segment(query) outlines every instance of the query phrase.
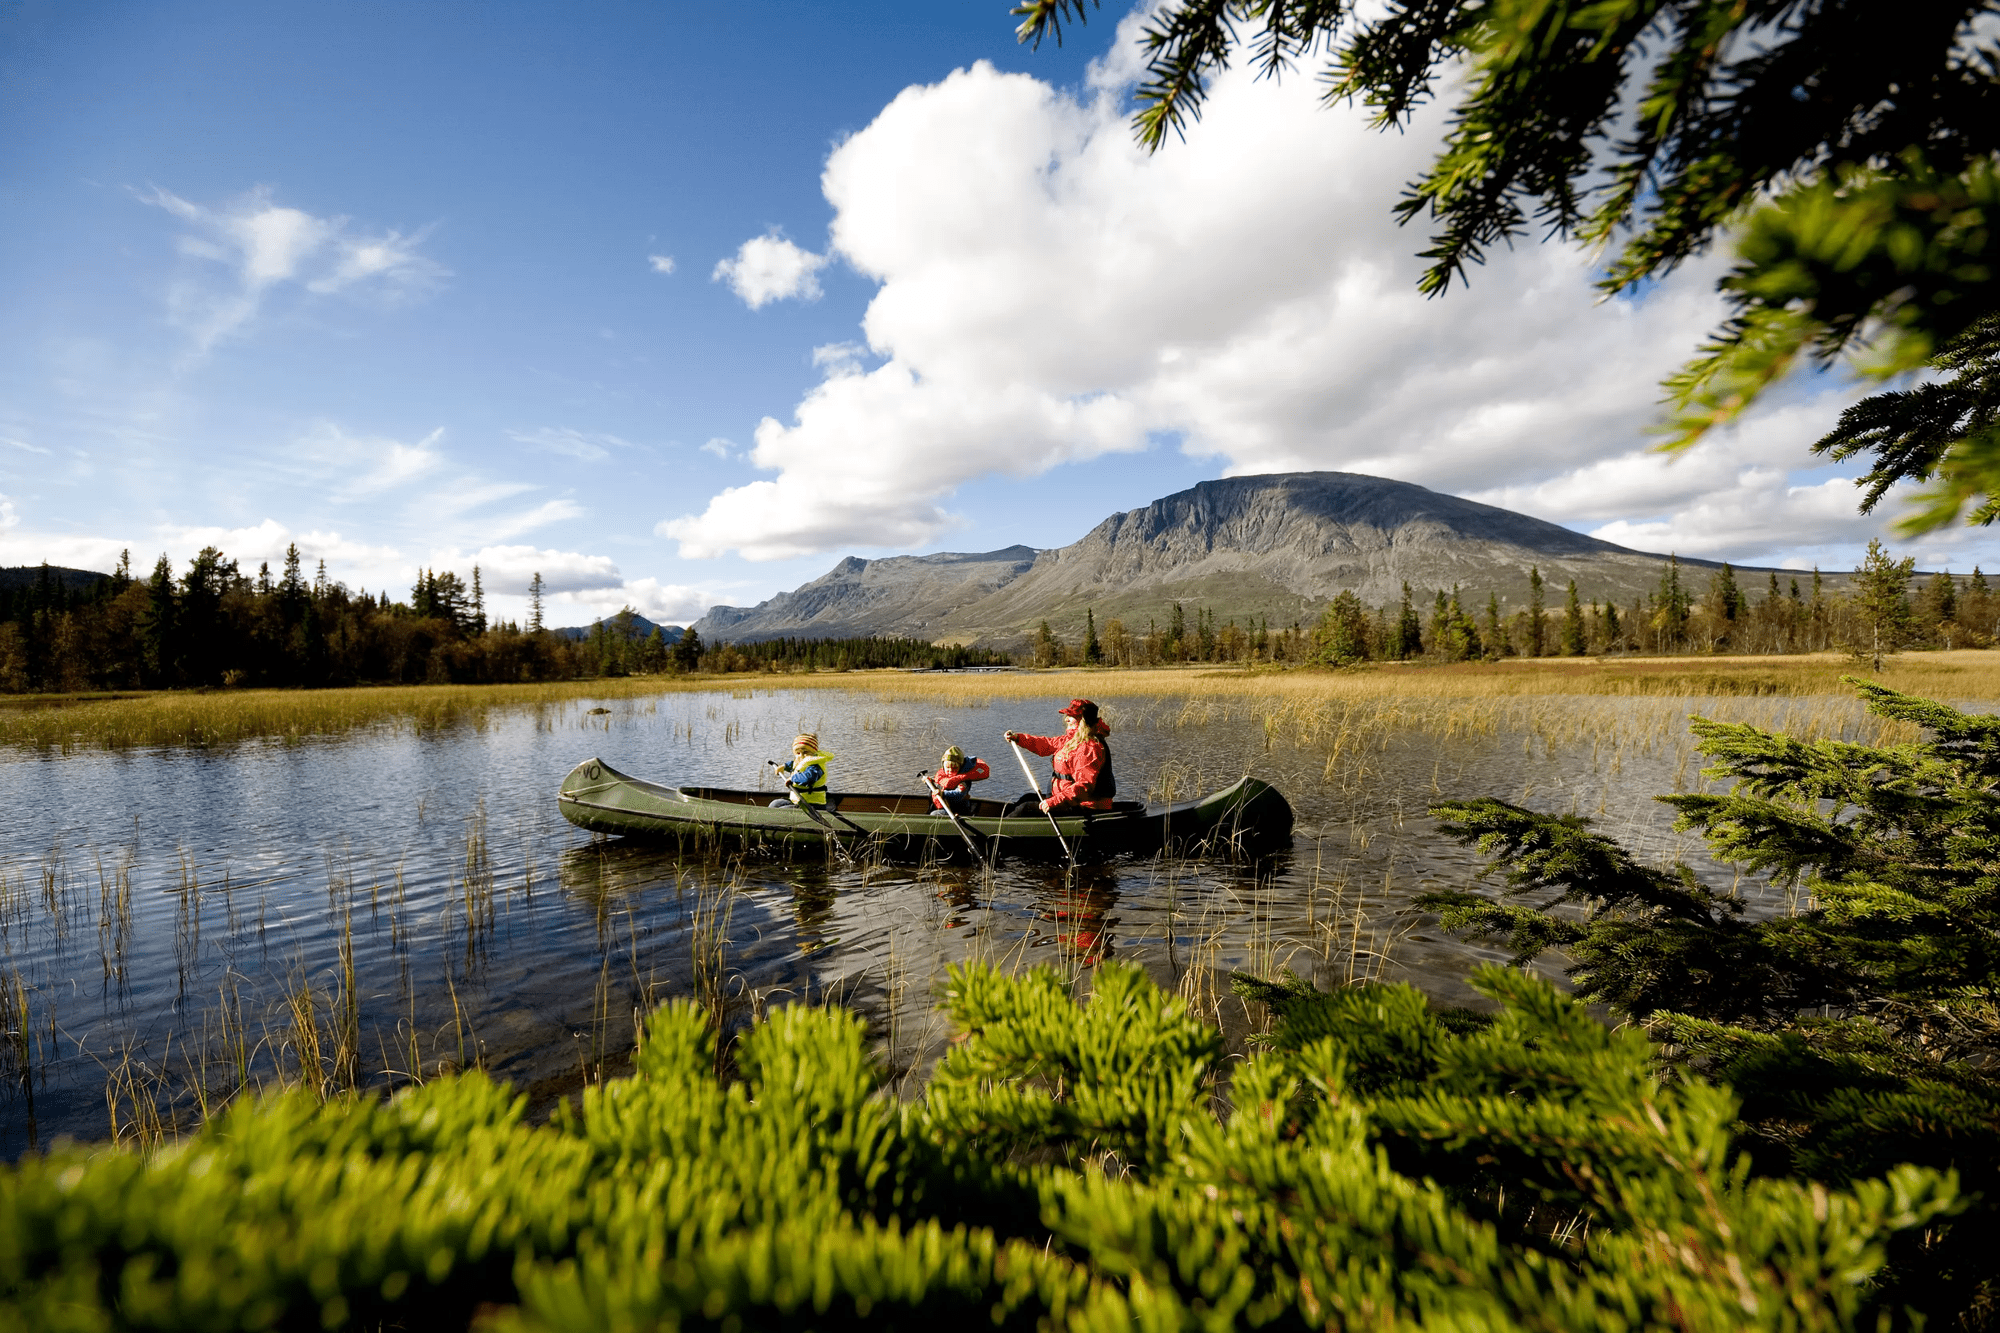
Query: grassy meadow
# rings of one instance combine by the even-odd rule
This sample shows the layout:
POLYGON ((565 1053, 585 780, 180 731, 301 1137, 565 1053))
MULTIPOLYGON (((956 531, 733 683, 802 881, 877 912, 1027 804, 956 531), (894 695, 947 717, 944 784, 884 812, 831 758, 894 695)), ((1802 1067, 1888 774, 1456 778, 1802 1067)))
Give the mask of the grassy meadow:
MULTIPOLYGON (((372 727, 427 730, 466 724, 481 728, 496 715, 534 710, 552 724, 577 700, 631 700, 680 692, 833 689, 862 691, 887 699, 967 706, 1007 698, 1085 695, 1105 700, 1186 696, 1189 722, 1243 718, 1306 741, 1366 718, 1452 734, 1468 727, 1484 731, 1539 701, 1574 698, 1852 697, 1841 676, 1865 673, 1848 657, 1823 655, 1781 657, 1524 659, 1450 665, 1387 664, 1344 670, 1174 668, 1033 670, 973 675, 878 671, 625 677, 514 685, 423 685, 314 690, 169 691, 108 695, 47 695, 0 698, 0 744, 62 752, 147 746, 211 746, 256 739, 296 740, 372 727)), ((1905 692, 1948 700, 2000 700, 2000 652, 1958 651, 1901 655, 1886 662, 1880 679, 1905 692)))

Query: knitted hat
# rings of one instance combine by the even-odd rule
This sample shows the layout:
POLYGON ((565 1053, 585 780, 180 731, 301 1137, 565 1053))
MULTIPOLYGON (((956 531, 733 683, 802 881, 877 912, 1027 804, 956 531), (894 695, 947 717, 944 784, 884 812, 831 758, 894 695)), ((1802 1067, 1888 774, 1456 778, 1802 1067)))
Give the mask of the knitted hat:
POLYGON ((965 752, 961 747, 954 745, 943 751, 942 762, 949 767, 955 768, 965 759, 965 752))
POLYGON ((795 752, 802 749, 811 752, 817 752, 819 748, 819 740, 816 733, 806 732, 800 734, 794 739, 793 748, 795 752))

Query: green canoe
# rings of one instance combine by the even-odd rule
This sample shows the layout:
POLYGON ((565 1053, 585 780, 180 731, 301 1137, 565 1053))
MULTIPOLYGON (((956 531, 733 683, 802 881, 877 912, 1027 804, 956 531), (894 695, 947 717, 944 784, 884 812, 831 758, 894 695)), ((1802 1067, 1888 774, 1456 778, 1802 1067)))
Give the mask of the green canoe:
MULTIPOLYGON (((836 794, 817 819, 796 806, 770 807, 776 793, 697 787, 669 787, 625 775, 597 758, 577 765, 563 780, 557 801, 564 816, 576 826, 598 833, 781 848, 791 844, 823 844, 830 834, 852 849, 871 848, 898 859, 968 855, 968 843, 946 816, 932 813, 928 794, 836 794)), ((1294 814, 1283 796, 1268 784, 1249 776, 1199 799, 1165 804, 1118 802, 1111 811, 1059 816, 1056 822, 1072 850, 1101 857, 1129 852, 1265 851, 1289 843, 1294 814)), ((1054 828, 1045 815, 1007 817, 1000 801, 973 800, 964 821, 982 845, 1002 855, 1063 856, 1054 828)))

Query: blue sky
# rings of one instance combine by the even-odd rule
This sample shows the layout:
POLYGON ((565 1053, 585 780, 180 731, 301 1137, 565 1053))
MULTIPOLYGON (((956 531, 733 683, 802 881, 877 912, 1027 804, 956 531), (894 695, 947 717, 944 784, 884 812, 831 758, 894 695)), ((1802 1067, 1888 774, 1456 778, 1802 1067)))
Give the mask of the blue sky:
MULTIPOLYGON (((1110 10, 1059 49, 1016 47, 1005 2, 956 0, 913 6, 576 4, 113 5, 0 1, 0 563, 107 565, 124 546, 142 566, 214 543, 253 566, 293 541, 348 583, 405 592, 419 567, 481 568, 503 611, 534 568, 562 591, 552 617, 579 622, 626 603, 679 620, 711 602, 749 603, 820 574, 842 555, 1067 543, 1105 515, 1224 473, 1330 466, 1390 475, 1512 506, 1640 547, 1769 562, 1842 564, 1884 521, 1857 519, 1840 471, 1807 468, 1803 448, 1853 395, 1831 378, 1798 385, 1729 439, 1671 466, 1644 451, 1654 385, 1714 319, 1710 264, 1615 309, 1590 302, 1588 268, 1572 251, 1532 247, 1489 266, 1471 292, 1425 303, 1410 289, 1422 237, 1387 222, 1396 185, 1422 166, 1429 139, 1367 135, 1353 114, 1316 108, 1308 81, 1225 80, 1189 142, 1148 160, 1124 130, 1134 47, 1110 10)), ((1951 534, 1919 553, 1931 564, 2000 559, 1983 534, 1951 534)))

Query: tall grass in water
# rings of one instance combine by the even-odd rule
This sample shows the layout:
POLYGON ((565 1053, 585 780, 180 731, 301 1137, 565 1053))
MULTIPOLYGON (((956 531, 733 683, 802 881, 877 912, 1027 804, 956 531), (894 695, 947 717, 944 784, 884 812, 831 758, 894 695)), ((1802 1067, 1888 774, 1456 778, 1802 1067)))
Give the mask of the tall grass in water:
MULTIPOLYGON (((983 704, 994 699, 1083 694, 1102 699, 1155 695, 1237 696, 1299 701, 1586 695, 1675 697, 1844 694, 1839 677, 1857 670, 1844 656, 1823 654, 1788 657, 1525 659, 1443 666, 1387 664, 1336 672, 1198 666, 1152 669, 1107 669, 959 675, 886 671, 768 676, 746 685, 740 677, 634 677, 518 685, 361 687, 348 689, 175 692, 105 696, 0 696, 0 744, 64 752, 155 745, 216 745, 257 738, 293 741, 373 726, 434 730, 465 723, 480 726, 505 713, 534 710, 551 729, 572 717, 569 706, 584 698, 644 699, 662 694, 727 690, 738 699, 760 690, 865 690, 885 699, 983 704)), ((1905 654, 1887 661, 1880 678, 1911 693, 1949 699, 2000 699, 2000 652, 1963 651, 1905 654)))
POLYGON ((718 877, 704 876, 697 880, 696 897, 687 933, 695 999, 707 1014, 716 1035, 715 1049, 718 1075, 728 1059, 728 1035, 735 1002, 727 960, 730 927, 739 888, 740 866, 736 873, 718 877))
MULTIPOLYGON (((1170 668, 1033 671, 973 675, 881 673, 845 679, 844 684, 888 698, 978 704, 995 699, 1082 695, 1101 700, 1145 696, 1184 696, 1214 699, 1251 697, 1301 701, 1498 698, 1555 695, 1659 696, 1663 697, 1852 695, 1842 675, 1874 676, 1840 654, 1810 656, 1528 659, 1437 666, 1415 663, 1383 663, 1336 671, 1204 666, 1170 668)), ((1901 691, 1943 698, 2000 700, 2000 652, 1959 650, 1904 654, 1886 661, 1879 679, 1901 691)))
POLYGON ((17 1084, 24 1103, 29 1148, 38 1147, 38 1127, 35 1110, 32 1012, 27 988, 18 969, 10 967, 0 978, 0 1057, 10 1067, 7 1072, 17 1084))
POLYGON ((482 727, 497 715, 536 710, 549 728, 571 716, 570 706, 582 698, 636 698, 663 693, 717 689, 717 681, 699 678, 638 677, 519 685, 441 685, 366 687, 321 690, 169 691, 137 695, 60 697, 0 696, 0 743, 63 752, 143 746, 209 746, 265 737, 293 741, 378 725, 426 732, 467 723, 482 727))

